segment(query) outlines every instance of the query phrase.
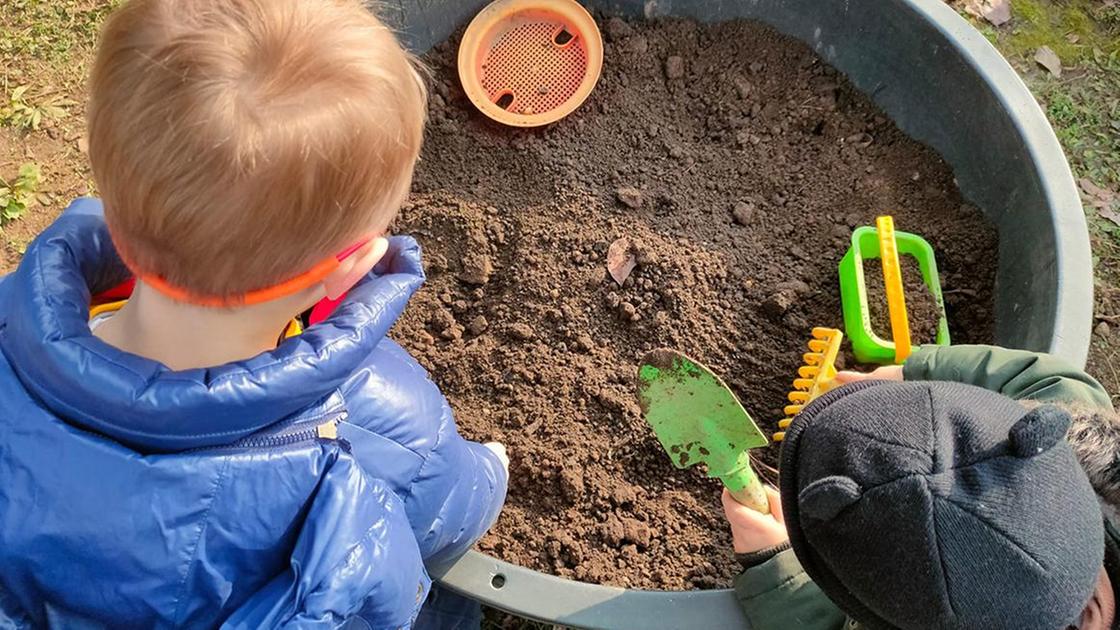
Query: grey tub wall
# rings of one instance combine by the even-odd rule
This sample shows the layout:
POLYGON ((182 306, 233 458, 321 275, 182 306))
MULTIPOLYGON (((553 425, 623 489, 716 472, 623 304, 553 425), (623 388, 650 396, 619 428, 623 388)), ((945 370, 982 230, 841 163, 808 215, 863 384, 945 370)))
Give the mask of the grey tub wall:
MULTIPOLYGON (((905 132, 936 149, 951 164, 965 197, 983 209, 999 228, 1001 246, 996 305, 997 344, 1055 353, 1081 366, 1087 357, 1092 313, 1092 268, 1085 218, 1067 161, 1040 108, 1013 70, 982 36, 939 0, 588 0, 584 5, 607 12, 652 17, 675 14, 713 22, 741 17, 758 19, 810 45, 878 104, 905 132)), ((389 0, 377 10, 398 28, 410 47, 421 52, 442 41, 487 3, 483 0, 389 0)))

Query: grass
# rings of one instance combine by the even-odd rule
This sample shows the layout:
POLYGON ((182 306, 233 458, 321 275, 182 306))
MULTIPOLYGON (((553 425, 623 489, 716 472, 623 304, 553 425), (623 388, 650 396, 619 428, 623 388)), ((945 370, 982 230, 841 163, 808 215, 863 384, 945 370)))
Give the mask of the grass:
MULTIPOLYGON (((1076 178, 1116 193, 1120 190, 1120 3, 1113 0, 1010 0, 1013 18, 1011 22, 998 28, 970 17, 972 21, 1019 71, 1044 109, 1064 149, 1076 178), (1034 55, 1041 46, 1049 46, 1063 61, 1063 73, 1059 79, 1040 69, 1034 61, 1034 55)), ((1104 217, 1090 202, 1085 207, 1091 233, 1098 288, 1098 311, 1110 308, 1102 300, 1115 295, 1120 284, 1120 226, 1104 217)), ((1112 367, 1113 357, 1120 356, 1120 343, 1095 340, 1090 363, 1112 367)), ((1106 383, 1114 393, 1120 392, 1120 382, 1114 378, 1106 383)))
POLYGON ((29 86, 23 85, 12 90, 6 104, 0 106, 0 126, 12 127, 26 131, 38 131, 44 121, 58 121, 68 116, 67 108, 75 104, 58 94, 29 94, 29 86))
POLYGON ((42 180, 41 168, 36 163, 25 163, 20 168, 16 177, 10 181, 0 180, 0 227, 21 217, 35 201, 35 195, 42 180))
POLYGON ((1078 177, 1087 177, 1098 185, 1115 189, 1120 186, 1120 3, 1110 4, 1101 0, 1011 0, 1013 17, 1011 22, 998 28, 971 18, 973 22, 1019 70, 1046 111, 1078 177), (1066 70, 1061 78, 1053 77, 1037 68, 1033 60, 1035 54, 1042 46, 1048 46, 1060 57, 1066 70))
MULTIPOLYGON (((1120 42, 1110 30, 1110 24, 1100 16, 1112 16, 1116 7, 1102 8, 1104 3, 1099 0, 1067 0, 1061 3, 1050 0, 1011 0, 1013 11, 1012 22, 1000 28, 997 44, 1005 56, 1032 56, 1039 47, 1048 46, 1055 51, 1064 62, 1071 64, 1079 64, 1090 60, 1096 50, 1112 53, 1120 49, 1120 42)), ((991 33, 991 27, 984 27, 991 33)))
POLYGON ((95 46, 99 30, 105 17, 124 0, 1 0, 0 6, 0 85, 8 96, 21 88, 28 105, 46 115, 45 109, 56 107, 62 110, 72 104, 64 96, 83 95, 89 59, 95 46))
POLYGON ((1088 178, 1098 185, 1116 189, 1120 184, 1120 70, 1100 68, 1091 78, 1079 80, 1072 84, 1054 80, 1040 80, 1034 87, 1037 96, 1042 103, 1077 175, 1088 178))
POLYGON ((5 0, 0 10, 0 57, 47 62, 56 66, 68 63, 77 51, 90 48, 95 44, 99 27, 110 11, 120 4, 120 0, 100 2, 88 0, 5 0))

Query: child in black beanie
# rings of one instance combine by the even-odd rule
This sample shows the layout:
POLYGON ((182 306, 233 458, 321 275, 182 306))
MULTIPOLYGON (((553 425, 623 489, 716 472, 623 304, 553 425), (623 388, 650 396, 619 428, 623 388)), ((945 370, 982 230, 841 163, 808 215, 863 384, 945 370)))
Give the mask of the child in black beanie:
POLYGON ((847 384, 808 405, 787 431, 781 458, 781 496, 771 493, 772 516, 755 513, 723 496, 736 550, 747 571, 736 581, 736 592, 753 630, 796 628, 839 630, 843 628, 1105 630, 1118 627, 1115 587, 1120 586, 1120 536, 1105 516, 1120 487, 1120 426, 1107 393, 1088 375, 1046 355, 981 346, 923 347, 902 367, 882 368, 869 375, 843 373, 839 380, 847 384))

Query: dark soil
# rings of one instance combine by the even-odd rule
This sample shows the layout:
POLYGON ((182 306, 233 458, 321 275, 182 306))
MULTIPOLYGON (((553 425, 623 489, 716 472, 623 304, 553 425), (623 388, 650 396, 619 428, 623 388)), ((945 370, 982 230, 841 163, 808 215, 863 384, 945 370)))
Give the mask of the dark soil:
MULTIPOLYGON (((541 130, 506 129, 483 118, 464 97, 455 74, 455 40, 438 48, 426 59, 435 71, 430 130, 412 199, 395 228, 416 235, 424 246, 429 279, 393 333, 425 366, 450 400, 465 436, 507 443, 512 460, 510 496, 503 514, 479 548, 511 562, 574 579, 640 588, 685 589, 727 587, 738 570, 718 499, 719 485, 696 470, 676 471, 639 414, 633 383, 640 356, 656 346, 674 347, 720 371, 768 433, 775 428, 813 326, 842 326, 837 265, 849 244, 851 230, 889 212, 900 228, 920 232, 934 246, 946 285, 966 291, 948 305, 956 341, 990 342, 996 234, 977 209, 962 201, 950 170, 934 152, 907 138, 863 96, 803 45, 752 22, 701 25, 677 20, 629 23, 614 19, 603 25, 608 40, 603 78, 588 103, 566 120, 541 130), (609 244, 625 236, 636 266, 621 287, 606 272, 609 244)), ((764 475, 778 452, 773 448, 758 453, 764 475)))
MULTIPOLYGON (((924 282, 918 261, 914 257, 907 255, 900 255, 899 260, 912 345, 916 347, 920 345, 934 343, 937 336, 941 314, 935 297, 924 282)), ((882 339, 889 340, 893 337, 886 295, 885 281, 881 259, 864 259, 864 275, 868 298, 868 308, 873 331, 882 339)))

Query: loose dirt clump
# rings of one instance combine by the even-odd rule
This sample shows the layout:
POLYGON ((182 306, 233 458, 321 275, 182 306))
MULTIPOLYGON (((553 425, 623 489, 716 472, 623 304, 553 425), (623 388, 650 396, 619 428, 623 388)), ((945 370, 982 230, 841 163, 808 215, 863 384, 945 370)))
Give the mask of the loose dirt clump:
MULTIPOLYGON (((941 312, 935 297, 923 280, 919 263, 913 256, 901 255, 899 261, 911 338, 911 343, 915 346, 936 342, 940 322, 941 312)), ((868 307, 872 329, 881 339, 888 340, 892 339, 892 331, 882 264, 881 259, 865 259, 863 263, 865 283, 868 299, 868 307)))
MULTIPOLYGON (((392 333, 429 371, 450 401, 465 436, 507 443, 512 460, 510 496, 502 516, 479 548, 505 560, 564 577, 629 587, 673 589, 726 588, 738 571, 718 498, 720 485, 696 470, 676 471, 639 414, 634 385, 639 358, 657 346, 677 348, 721 373, 767 433, 775 428, 812 326, 842 326, 837 267, 850 242, 851 230, 889 212, 900 228, 920 233, 935 247, 946 287, 965 290, 947 304, 955 341, 990 342, 997 235, 978 210, 962 201, 950 170, 934 152, 909 139, 807 47, 755 23, 633 22, 610 20, 603 78, 588 102, 571 117, 541 130, 518 130, 489 123, 464 97, 455 72, 455 38, 427 56, 435 74, 429 136, 411 199, 394 229, 416 235, 424 247, 428 280, 392 333), (611 260, 621 284, 606 269, 611 243, 626 238, 611 260)), ((776 447, 756 453, 763 474, 776 462, 776 447)))

